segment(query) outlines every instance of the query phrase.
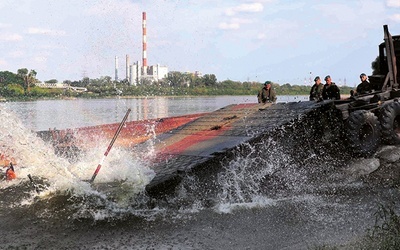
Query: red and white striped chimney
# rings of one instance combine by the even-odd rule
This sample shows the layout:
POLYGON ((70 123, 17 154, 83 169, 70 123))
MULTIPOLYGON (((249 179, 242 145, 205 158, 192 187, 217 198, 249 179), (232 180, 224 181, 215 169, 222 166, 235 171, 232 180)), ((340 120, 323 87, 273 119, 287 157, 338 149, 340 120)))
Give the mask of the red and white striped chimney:
POLYGON ((143 38, 143 52, 142 50, 143 74, 146 75, 147 75, 147 42, 146 37, 147 33, 146 24, 146 12, 143 12, 142 15, 142 21, 143 35, 142 40, 143 38))

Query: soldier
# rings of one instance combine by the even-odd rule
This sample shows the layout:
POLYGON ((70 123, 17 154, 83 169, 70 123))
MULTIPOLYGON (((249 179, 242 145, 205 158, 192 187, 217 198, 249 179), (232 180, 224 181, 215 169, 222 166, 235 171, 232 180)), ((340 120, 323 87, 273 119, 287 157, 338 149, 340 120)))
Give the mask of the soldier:
POLYGON ((327 75, 324 79, 326 83, 323 88, 322 95, 323 99, 326 100, 330 99, 331 100, 340 100, 340 91, 339 89, 334 82, 331 81, 331 79, 330 75, 327 75))
POLYGON ((360 75, 361 83, 357 86, 355 95, 360 95, 370 93, 372 90, 373 92, 373 86, 368 82, 367 77, 365 73, 363 73, 360 75))
POLYGON ((272 102, 275 103, 277 99, 275 91, 273 89, 270 81, 266 81, 264 84, 264 86, 259 92, 257 98, 258 96, 258 103, 268 103, 272 102))
POLYGON ((315 83, 312 87, 310 91, 310 95, 309 100, 312 101, 322 101, 323 97, 322 99, 323 84, 321 84, 321 80, 319 76, 316 76, 314 80, 315 82, 315 83))

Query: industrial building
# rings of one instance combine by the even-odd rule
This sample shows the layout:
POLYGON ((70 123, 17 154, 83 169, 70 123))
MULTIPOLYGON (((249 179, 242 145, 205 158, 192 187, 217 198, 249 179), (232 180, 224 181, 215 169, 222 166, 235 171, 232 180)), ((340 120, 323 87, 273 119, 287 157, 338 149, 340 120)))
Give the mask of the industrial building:
MULTIPOLYGON (((147 41, 146 12, 142 12, 142 64, 139 60, 132 64, 130 64, 129 55, 126 55, 126 79, 129 83, 129 85, 133 85, 135 86, 140 83, 144 78, 151 82, 157 81, 164 78, 168 75, 168 70, 167 66, 162 66, 159 64, 148 66, 147 61, 147 41)), ((115 60, 115 80, 118 81, 118 58, 116 55, 115 60)))

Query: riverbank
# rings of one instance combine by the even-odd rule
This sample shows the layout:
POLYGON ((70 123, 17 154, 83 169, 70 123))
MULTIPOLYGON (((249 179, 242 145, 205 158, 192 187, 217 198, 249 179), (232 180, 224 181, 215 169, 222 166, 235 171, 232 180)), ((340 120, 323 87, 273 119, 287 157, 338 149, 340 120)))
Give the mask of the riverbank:
MULTIPOLYGON (((7 85, 0 89, 0 95, 8 101, 28 101, 52 99, 77 98, 117 98, 121 97, 126 98, 139 98, 162 97, 190 97, 194 96, 198 97, 205 96, 228 96, 251 95, 256 96, 263 85, 259 83, 244 83, 228 81, 207 86, 202 85, 200 86, 180 86, 160 85, 155 84, 131 86, 125 84, 119 83, 115 85, 111 84, 88 84, 84 86, 89 91, 85 92, 76 92, 71 89, 48 89, 35 86, 30 89, 29 92, 25 92, 21 86, 7 85)), ((312 86, 285 84, 281 86, 273 82, 273 86, 278 96, 293 95, 291 96, 302 95, 308 95, 312 86)), ((342 85, 341 92, 346 94, 350 92, 351 88, 342 85)))

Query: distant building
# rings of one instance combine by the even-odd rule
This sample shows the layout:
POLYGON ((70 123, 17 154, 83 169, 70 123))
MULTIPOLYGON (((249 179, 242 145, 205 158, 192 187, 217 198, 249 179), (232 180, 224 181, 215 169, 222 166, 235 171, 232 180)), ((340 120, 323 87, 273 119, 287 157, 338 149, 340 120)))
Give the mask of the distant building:
POLYGON ((82 87, 78 87, 70 86, 69 84, 65 83, 50 83, 38 82, 40 83, 36 83, 36 87, 37 86, 41 88, 45 88, 62 89, 69 89, 76 92, 86 92, 87 90, 87 88, 82 87))
POLYGON ((151 75, 155 81, 161 80, 162 79, 166 77, 167 77, 168 73, 168 68, 165 66, 160 66, 158 63, 157 65, 151 66, 149 67, 148 71, 148 75, 151 75))
POLYGON ((151 81, 152 82, 160 80, 168 76, 168 67, 166 66, 160 66, 160 64, 145 67, 141 66, 139 61, 137 61, 137 62, 129 66, 129 72, 126 74, 130 76, 128 80, 130 85, 134 85, 135 86, 140 83, 141 78, 142 79, 147 79, 151 81))
MULTIPOLYGON (((142 53, 142 65, 139 61, 129 66, 129 57, 130 56, 126 55, 126 79, 129 83, 129 85, 136 85, 140 83, 142 79, 146 79, 151 82, 158 81, 164 78, 168 75, 168 68, 165 66, 160 66, 159 64, 151 66, 147 66, 147 17, 146 12, 142 12, 142 46, 143 44, 142 53)), ((117 74, 118 64, 116 60, 116 77, 117 79, 117 74)))
POLYGON ((196 77, 202 77, 203 76, 202 72, 198 71, 195 71, 194 74, 196 77))

